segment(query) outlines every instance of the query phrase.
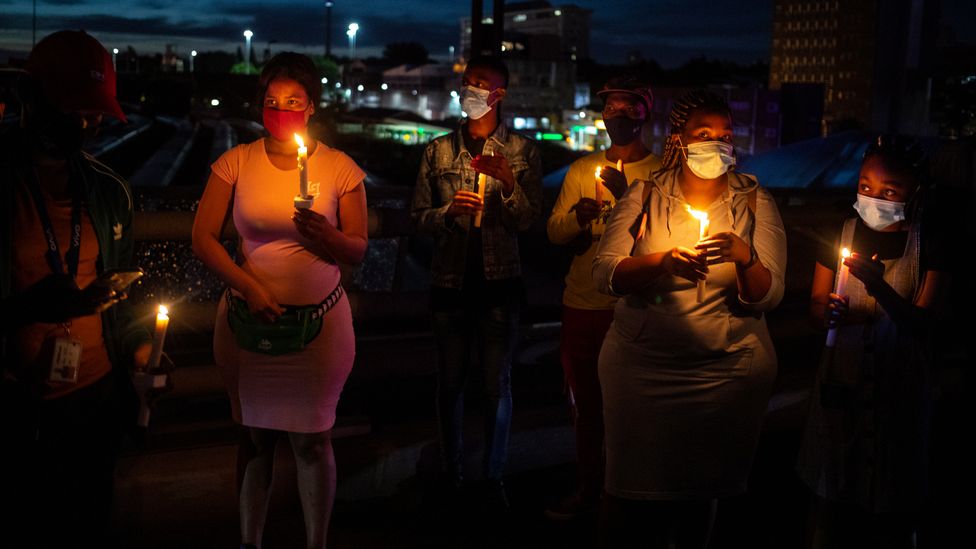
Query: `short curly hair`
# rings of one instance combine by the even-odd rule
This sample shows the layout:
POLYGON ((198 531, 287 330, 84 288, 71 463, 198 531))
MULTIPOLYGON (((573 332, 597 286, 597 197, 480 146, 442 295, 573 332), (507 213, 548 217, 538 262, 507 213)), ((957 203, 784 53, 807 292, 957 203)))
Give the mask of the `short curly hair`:
POLYGON ((312 104, 318 104, 323 90, 319 72, 312 60, 307 56, 299 53, 291 52, 281 52, 273 57, 263 68, 259 80, 259 93, 256 105, 262 105, 268 88, 272 81, 283 78, 294 80, 300 84, 307 94, 312 104))

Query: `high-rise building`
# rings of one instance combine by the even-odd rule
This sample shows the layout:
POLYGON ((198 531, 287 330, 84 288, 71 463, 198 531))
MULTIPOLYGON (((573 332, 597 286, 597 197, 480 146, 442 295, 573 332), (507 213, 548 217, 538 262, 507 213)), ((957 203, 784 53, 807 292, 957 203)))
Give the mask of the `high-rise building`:
POLYGON ((823 133, 846 127, 860 127, 873 130, 909 133, 927 133, 927 79, 938 5, 934 0, 774 0, 772 43, 770 71, 770 88, 777 91, 785 84, 818 84, 824 87, 823 133))
MULTIPOLYGON (((505 61, 511 77, 503 115, 508 123, 528 129, 552 129, 558 126, 563 110, 577 108, 578 85, 576 71, 577 62, 589 57, 590 11, 574 5, 555 6, 545 1, 506 3, 503 30, 497 54, 505 61)), ((462 58, 468 59, 473 56, 471 51, 472 33, 471 18, 465 17, 460 20, 462 58)), ((481 21, 489 25, 494 23, 488 16, 481 21)))
MULTIPOLYGON (((593 11, 573 5, 554 6, 546 1, 513 2, 505 5, 504 35, 518 34, 525 35, 548 35, 558 37, 558 50, 568 60, 574 61, 589 58, 590 16, 593 11)), ((463 17, 460 22, 460 34, 461 54, 467 59, 470 55, 472 32, 471 17, 463 17)), ((484 18, 482 22, 492 24, 491 18, 484 18)))

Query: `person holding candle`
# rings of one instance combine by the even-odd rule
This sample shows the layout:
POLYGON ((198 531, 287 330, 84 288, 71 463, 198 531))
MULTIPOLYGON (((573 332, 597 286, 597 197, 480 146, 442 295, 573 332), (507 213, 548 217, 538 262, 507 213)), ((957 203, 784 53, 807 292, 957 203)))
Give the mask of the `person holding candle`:
POLYGON ((10 543, 26 540, 33 547, 113 546, 109 525, 116 455, 125 429, 135 425, 138 402, 129 377, 131 369, 145 367, 150 351, 149 333, 123 298, 95 281, 108 270, 133 267, 133 197, 126 181, 81 149, 106 116, 127 120, 116 99, 115 76, 110 55, 98 41, 83 31, 60 31, 43 38, 34 48, 16 88, 21 124, 5 124, 0 137, 0 191, 5 214, 0 221, 0 315, 3 329, 0 347, 3 371, 1 398, 4 454, 2 470, 4 497, 13 504, 5 509, 4 538, 10 543))
POLYGON ((659 158, 650 152, 640 137, 642 128, 650 119, 653 97, 650 86, 636 76, 623 75, 611 78, 597 94, 604 99, 603 116, 611 143, 609 149, 590 154, 571 164, 547 223, 548 237, 553 244, 571 246, 575 254, 565 281, 560 342, 560 357, 575 423, 577 450, 578 483, 575 492, 546 509, 546 516, 555 520, 564 520, 598 509, 603 487, 604 452, 603 437, 603 406, 597 370, 597 361, 604 337, 611 323, 617 298, 599 293, 592 277, 592 263, 598 242, 605 230, 608 216, 628 186, 628 176, 633 181, 646 178, 661 167, 659 158))
POLYGON ((485 447, 483 471, 486 483, 486 504, 495 511, 508 508, 503 480, 512 410, 511 369, 518 332, 519 309, 524 298, 517 234, 528 229, 540 214, 542 198, 541 165, 538 149, 532 140, 509 131, 499 113, 508 86, 508 70, 500 59, 480 56, 469 60, 462 77, 461 105, 466 118, 455 132, 433 140, 425 149, 412 199, 412 213, 419 233, 433 236, 431 307, 438 348, 438 382, 437 395, 444 484, 451 492, 461 486, 463 456, 462 433, 465 383, 470 373, 469 354, 477 357, 486 395, 485 447), (478 174, 485 174, 484 199, 475 187, 478 174), (474 219, 478 213, 482 213, 481 227, 475 226, 474 219))
POLYGON ((725 100, 709 92, 694 90, 676 101, 670 115, 670 132, 660 170, 630 186, 611 213, 593 261, 593 280, 599 291, 619 299, 599 356, 599 378, 602 389, 606 435, 606 474, 601 535, 606 547, 627 546, 635 539, 648 540, 650 546, 705 547, 709 536, 718 498, 735 495, 744 491, 776 369, 776 358, 763 313, 775 307, 783 295, 786 248, 784 229, 774 199, 753 177, 730 170, 734 164, 731 111, 725 100), (700 242, 700 223, 684 206, 709 214, 709 236, 700 242), (708 274, 704 301, 698 302, 696 283, 708 274))
POLYGON ((866 149, 857 184, 856 217, 846 220, 832 239, 828 235, 815 267, 809 312, 818 325, 836 329, 836 344, 825 348, 814 386, 798 464, 799 475, 816 495, 812 547, 911 547, 927 492, 927 459, 932 407, 932 334, 937 313, 944 306, 950 280, 950 244, 926 197, 926 155, 922 146, 912 138, 883 135, 872 141, 866 149), (849 269, 846 284, 835 291, 835 271, 849 269), (852 250, 850 257, 838 261, 841 248, 852 250))
POLYGON ((331 439, 338 399, 354 362, 355 344, 350 306, 340 284, 340 265, 361 262, 367 247, 367 214, 363 172, 349 156, 307 136, 306 127, 321 94, 320 76, 309 57, 286 51, 275 56, 264 67, 259 82, 264 124, 270 136, 233 148, 217 160, 200 203, 193 229, 193 248, 198 257, 229 286, 227 299, 221 301, 214 332, 214 355, 228 388, 234 419, 249 429, 249 444, 242 444, 239 459, 245 465, 240 490, 242 542, 260 547, 269 498, 276 442, 285 433, 295 454, 309 547, 324 547, 336 488, 336 471, 331 439), (316 197, 310 208, 295 208, 294 198, 300 191, 297 132, 307 145, 308 194, 316 197), (235 262, 219 241, 226 216, 231 215, 241 237, 235 262), (321 322, 319 330, 304 334, 300 315, 311 315, 309 322, 321 322), (291 335, 284 343, 263 329, 271 324, 291 335))

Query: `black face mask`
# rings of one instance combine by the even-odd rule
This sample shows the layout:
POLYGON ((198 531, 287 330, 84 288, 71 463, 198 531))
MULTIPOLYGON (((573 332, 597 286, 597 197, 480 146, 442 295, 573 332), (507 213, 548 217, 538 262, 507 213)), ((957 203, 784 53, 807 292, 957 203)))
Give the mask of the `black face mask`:
POLYGON ((631 143, 640 136, 644 120, 636 120, 626 116, 619 116, 604 120, 609 137, 614 145, 625 146, 631 143))
POLYGON ((80 151, 85 142, 95 135, 96 128, 86 128, 85 122, 79 115, 71 113, 55 113, 51 112, 44 115, 34 126, 34 134, 39 146, 46 152, 54 156, 67 157, 80 151))

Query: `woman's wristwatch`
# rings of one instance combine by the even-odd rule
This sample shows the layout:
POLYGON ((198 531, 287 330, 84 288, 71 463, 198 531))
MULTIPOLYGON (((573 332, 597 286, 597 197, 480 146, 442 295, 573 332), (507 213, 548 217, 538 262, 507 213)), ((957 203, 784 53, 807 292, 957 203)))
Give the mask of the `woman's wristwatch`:
POLYGON ((758 255, 754 246, 750 246, 750 258, 748 262, 744 265, 740 265, 739 268, 743 271, 747 270, 753 266, 758 260, 758 255))

